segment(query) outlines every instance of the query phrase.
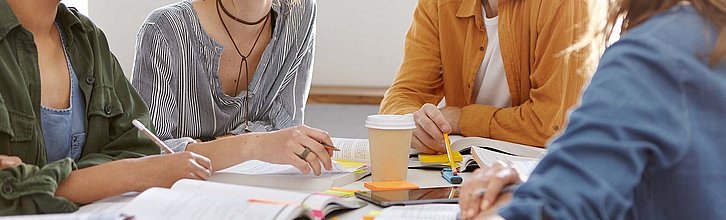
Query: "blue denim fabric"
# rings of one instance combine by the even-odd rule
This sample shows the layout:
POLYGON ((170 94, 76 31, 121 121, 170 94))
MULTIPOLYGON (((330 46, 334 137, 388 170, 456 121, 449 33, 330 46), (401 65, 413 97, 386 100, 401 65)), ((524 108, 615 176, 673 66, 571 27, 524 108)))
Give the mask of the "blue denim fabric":
POLYGON ((687 4, 679 4, 629 31, 603 55, 600 65, 589 86, 584 92, 580 106, 571 113, 568 125, 563 134, 551 142, 549 154, 542 160, 527 182, 516 190, 510 204, 499 211, 500 215, 508 219, 542 219, 543 215, 556 219, 726 219, 726 98, 726 60, 713 67, 708 60, 716 42, 717 32, 713 26, 705 21, 693 7, 687 4))
POLYGON ((86 140, 86 127, 85 123, 86 117, 86 104, 75 73, 66 50, 65 36, 61 32, 61 37, 66 55, 67 64, 69 68, 71 83, 70 107, 66 109, 55 109, 43 106, 40 108, 42 131, 47 153, 47 161, 51 162, 63 159, 69 157, 75 160, 79 159, 86 140))

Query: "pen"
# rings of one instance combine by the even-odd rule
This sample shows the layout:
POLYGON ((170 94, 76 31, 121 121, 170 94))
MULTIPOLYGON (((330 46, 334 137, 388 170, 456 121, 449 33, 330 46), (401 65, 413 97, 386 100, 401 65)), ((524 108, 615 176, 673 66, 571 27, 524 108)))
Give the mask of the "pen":
POLYGON ((140 122, 139 121, 134 119, 133 121, 132 119, 132 124, 150 138, 156 143, 159 148, 169 154, 170 154, 174 153, 172 149, 169 147, 155 135, 149 130, 140 122))
POLYGON ((451 168, 453 175, 456 176, 458 175, 458 171, 455 167, 452 151, 449 138, 448 133, 443 133, 443 134, 445 141, 447 154, 448 158, 451 168))

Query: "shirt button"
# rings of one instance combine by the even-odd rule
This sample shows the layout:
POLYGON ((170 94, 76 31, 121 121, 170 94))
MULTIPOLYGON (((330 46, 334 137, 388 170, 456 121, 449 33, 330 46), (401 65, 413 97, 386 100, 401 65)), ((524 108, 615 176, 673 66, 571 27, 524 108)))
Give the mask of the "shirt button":
POLYGON ((105 113, 108 115, 112 114, 111 113, 112 107, 110 104, 107 104, 104 108, 105 113))
POLYGON ((6 194, 9 194, 13 192, 13 187, 8 183, 7 183, 2 186, 2 192, 6 194))
POLYGON ((486 49, 482 46, 480 46, 479 49, 480 51, 484 51, 486 49))
POLYGON ((552 128, 556 131, 560 129, 561 128, 557 125, 556 125, 552 128))
POLYGON ((90 76, 85 78, 86 82, 86 83, 91 85, 94 84, 95 80, 95 78, 90 76))

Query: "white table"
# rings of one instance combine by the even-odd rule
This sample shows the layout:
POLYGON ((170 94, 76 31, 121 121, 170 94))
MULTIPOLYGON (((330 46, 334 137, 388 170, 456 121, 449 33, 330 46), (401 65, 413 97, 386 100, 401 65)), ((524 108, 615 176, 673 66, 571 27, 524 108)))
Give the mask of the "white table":
MULTIPOLYGON (((422 188, 434 187, 449 186, 456 184, 451 184, 441 177, 440 171, 436 170, 409 169, 407 181, 418 185, 422 188)), ((369 203, 370 204, 360 209, 342 212, 338 215, 328 216, 331 217, 337 217, 342 220, 352 219, 353 220, 360 220, 371 211, 377 210, 381 210, 382 208, 376 205, 369 203)), ((360 180, 342 187, 342 188, 364 190, 369 190, 364 187, 364 183, 372 181, 369 176, 360 180)), ((459 173, 465 179, 472 173, 459 173)))

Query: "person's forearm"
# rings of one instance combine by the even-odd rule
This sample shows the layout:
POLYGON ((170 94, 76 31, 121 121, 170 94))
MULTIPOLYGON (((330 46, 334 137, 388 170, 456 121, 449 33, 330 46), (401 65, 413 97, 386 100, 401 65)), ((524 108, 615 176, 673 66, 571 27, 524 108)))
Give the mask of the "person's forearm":
POLYGON ((66 180, 60 183, 55 193, 56 196, 64 197, 73 202, 84 204, 90 203, 101 199, 137 190, 139 185, 137 179, 134 174, 133 159, 125 159, 111 162, 83 169, 72 171, 66 180))
POLYGON ((212 171, 216 171, 224 169, 246 161, 251 159, 248 152, 249 152, 247 148, 254 147, 260 147, 253 144, 259 135, 253 134, 244 134, 242 135, 238 135, 221 138, 208 142, 201 142, 187 145, 186 150, 202 155, 208 158, 213 162, 212 171))

